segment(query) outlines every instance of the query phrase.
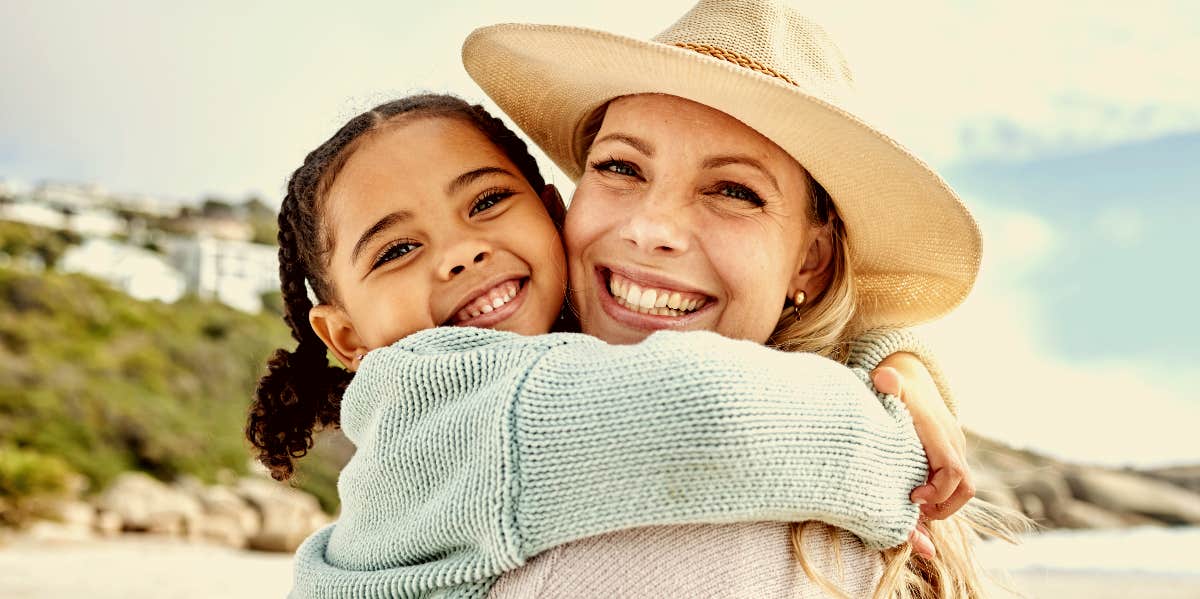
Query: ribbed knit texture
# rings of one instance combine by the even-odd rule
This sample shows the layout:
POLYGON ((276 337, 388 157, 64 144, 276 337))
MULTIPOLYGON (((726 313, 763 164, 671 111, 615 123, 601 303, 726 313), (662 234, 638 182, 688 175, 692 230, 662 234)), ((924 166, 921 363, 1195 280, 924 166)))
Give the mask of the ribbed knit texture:
POLYGON ((947 378, 934 357, 933 353, 923 341, 906 329, 879 328, 862 333, 850 342, 848 365, 852 367, 872 370, 887 357, 895 353, 902 352, 911 353, 920 359, 930 374, 944 402, 951 413, 957 417, 957 403, 951 391, 947 378))
POLYGON ((903 543, 919 512, 907 495, 926 478, 926 461, 906 408, 892 396, 878 398, 863 386, 868 374, 811 354, 790 354, 704 332, 659 332, 637 345, 612 346, 585 335, 559 334, 530 337, 482 329, 437 327, 368 354, 342 400, 342 428, 359 449, 338 480, 343 512, 338 522, 314 534, 297 552, 294 597, 482 597, 500 573, 515 569, 538 552, 577 539, 633 527, 666 524, 820 520, 852 532, 874 548, 903 543))

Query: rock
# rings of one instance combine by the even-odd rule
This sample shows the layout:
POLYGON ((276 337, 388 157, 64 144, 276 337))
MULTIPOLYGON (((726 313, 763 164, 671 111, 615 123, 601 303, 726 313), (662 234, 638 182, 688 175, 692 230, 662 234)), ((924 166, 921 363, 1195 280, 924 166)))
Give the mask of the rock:
POLYGON ((64 543, 76 543, 93 539, 93 533, 91 527, 81 527, 77 525, 48 521, 36 521, 31 524, 28 529, 24 531, 24 536, 31 540, 39 542, 64 543))
POLYGON ((1072 499, 1062 505, 1055 523, 1059 526, 1066 528, 1085 529, 1101 529, 1122 528, 1130 526, 1130 522, 1119 514, 1082 501, 1072 499))
POLYGON ((238 520, 233 516, 226 514, 205 514, 197 523, 196 528, 190 531, 192 537, 239 549, 248 547, 249 536, 238 520))
POLYGON ((1010 486, 999 476, 991 470, 973 467, 977 498, 1001 507, 1018 511, 1022 511, 1020 503, 1010 486))
POLYGON ((1111 471, 1094 468, 1076 467, 1069 471, 1066 478, 1075 497, 1110 511, 1121 512, 1130 512, 1175 525, 1200 525, 1200 496, 1171 484, 1129 472, 1111 471))
POLYGON ((1166 481, 1194 492, 1200 493, 1200 466, 1174 466, 1145 471, 1142 474, 1166 481))
POLYGON ((97 498, 95 503, 98 509, 118 514, 122 521, 124 530, 156 533, 176 536, 181 535, 198 526, 198 521, 204 512, 198 501, 186 493, 168 486, 141 472, 128 472, 118 476, 106 491, 97 498))
POLYGON ((97 533, 103 536, 108 537, 114 536, 118 534, 122 531, 124 523, 120 515, 112 511, 102 510, 97 512, 94 526, 97 533))
POLYGON ((233 491, 255 507, 261 516, 261 529, 249 538, 249 548, 265 551, 293 552, 306 537, 331 520, 321 510, 315 497, 281 483, 264 478, 247 478, 239 480, 233 491))
POLYGON ((1013 491, 1026 509, 1026 514, 1040 524, 1052 526, 1063 526, 1060 522, 1066 509, 1073 500, 1070 488, 1065 479, 1054 470, 1038 473, 1027 472, 1012 476, 1017 479, 1013 485, 1013 491))
POLYGON ((96 511, 94 507, 86 502, 70 500, 63 500, 52 503, 49 508, 48 514, 51 519, 69 527, 74 527, 89 530, 93 528, 96 520, 96 511))
POLYGON ((262 525, 262 517, 253 506, 227 486, 206 486, 193 478, 185 478, 179 480, 175 485, 178 489, 187 493, 199 502, 204 511, 204 519, 202 537, 208 537, 223 544, 238 546, 245 546, 245 540, 257 534, 262 525), (241 537, 242 543, 233 545, 232 540, 241 537))

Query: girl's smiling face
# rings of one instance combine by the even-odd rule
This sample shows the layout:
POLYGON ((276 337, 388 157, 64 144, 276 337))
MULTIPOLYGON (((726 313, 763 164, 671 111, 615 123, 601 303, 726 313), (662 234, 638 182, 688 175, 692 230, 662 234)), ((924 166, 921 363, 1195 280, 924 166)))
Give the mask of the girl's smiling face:
POLYGON ((530 334, 546 333, 559 315, 564 294, 566 269, 560 237, 543 201, 559 201, 553 187, 534 191, 506 155, 471 124, 462 118, 421 116, 399 119, 364 138, 352 152, 325 194, 326 233, 331 244, 328 270, 338 301, 314 307, 309 316, 314 329, 347 367, 356 368, 356 356, 421 330, 444 325, 476 326, 530 334))
POLYGON ((715 109, 677 97, 653 94, 621 97, 610 104, 586 159, 586 165, 568 212, 565 230, 572 285, 572 302, 578 311, 584 332, 614 343, 636 343, 657 329, 712 330, 729 337, 765 342, 776 326, 786 299, 803 289, 810 299, 821 292, 829 254, 829 229, 813 227, 808 216, 811 196, 807 173, 788 153, 743 123, 715 109))

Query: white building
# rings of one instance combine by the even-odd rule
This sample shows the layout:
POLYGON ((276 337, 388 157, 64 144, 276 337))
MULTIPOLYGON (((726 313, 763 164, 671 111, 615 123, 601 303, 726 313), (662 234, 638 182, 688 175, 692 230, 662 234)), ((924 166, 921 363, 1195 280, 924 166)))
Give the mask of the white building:
POLYGON ((158 300, 169 303, 178 300, 186 292, 186 282, 184 276, 176 270, 159 254, 103 238, 88 238, 79 246, 72 247, 65 252, 58 265, 59 269, 65 272, 81 273, 106 281, 133 297, 142 300, 158 300))
POLYGON ((47 228, 72 231, 84 236, 98 236, 107 237, 125 231, 125 223, 111 211, 99 208, 77 208, 65 209, 58 205, 18 201, 0 206, 0 219, 14 221, 47 228))
POLYGON ((169 260, 183 274, 188 289, 203 297, 215 299, 233 307, 250 312, 262 310, 261 295, 267 291, 279 291, 278 264, 278 250, 275 246, 214 238, 210 236, 201 236, 196 238, 185 238, 172 241, 168 249, 169 260))
POLYGON ((106 191, 100 186, 93 184, 60 183, 48 182, 38 186, 31 195, 35 202, 49 205, 53 207, 79 211, 106 207, 111 201, 106 191))

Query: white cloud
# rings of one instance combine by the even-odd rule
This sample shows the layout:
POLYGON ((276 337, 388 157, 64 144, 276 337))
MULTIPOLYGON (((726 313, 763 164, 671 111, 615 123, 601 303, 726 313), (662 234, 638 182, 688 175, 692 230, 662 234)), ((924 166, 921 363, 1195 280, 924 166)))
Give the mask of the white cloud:
POLYGON ((1200 447, 1193 442, 1195 425, 1200 421, 1200 406, 1193 398, 1197 369, 1184 364, 1139 363, 1125 360, 1071 362, 1055 354, 1053 340, 1048 337, 1047 316, 1039 307, 1038 289, 1029 277, 1058 256, 1061 249, 1071 244, 1036 215, 971 202, 987 241, 983 267, 974 293, 957 311, 940 321, 920 327, 944 366, 959 402, 963 425, 1006 441, 1075 460, 1109 464, 1149 464, 1200 460, 1200 447))
POLYGON ((963 3, 946 0, 909 3, 838 3, 812 7, 848 55, 864 95, 877 101, 872 109, 899 139, 936 164, 981 157, 1027 158, 1049 152, 1072 151, 1200 128, 1200 71, 1189 66, 1185 57, 1200 55, 1200 5, 1184 2, 1112 3, 1001 1, 963 3))
MULTIPOLYGON (((477 100, 483 96, 462 70, 457 49, 474 26, 505 21, 574 24, 648 38, 690 8, 692 0, 615 0, 602 4, 526 0, 497 4, 462 0, 421 5, 385 1, 334 5, 298 2, 284 7, 217 1, 180 7, 135 1, 105 6, 14 3, 0 10, 0 81, 17 92, 0 96, 0 176, 93 180, 117 191, 193 197, 210 191, 235 196, 255 191, 276 199, 291 168, 343 121, 377 100, 417 90, 451 90, 477 100)), ((801 3, 794 3, 826 25, 850 58, 864 95, 878 99, 876 111, 899 140, 936 165, 977 156, 1026 156, 1070 148, 1083 148, 1200 127, 1200 73, 1187 59, 1200 55, 1200 15, 1194 2, 1112 3, 1001 1, 963 3, 954 1, 801 3)))

